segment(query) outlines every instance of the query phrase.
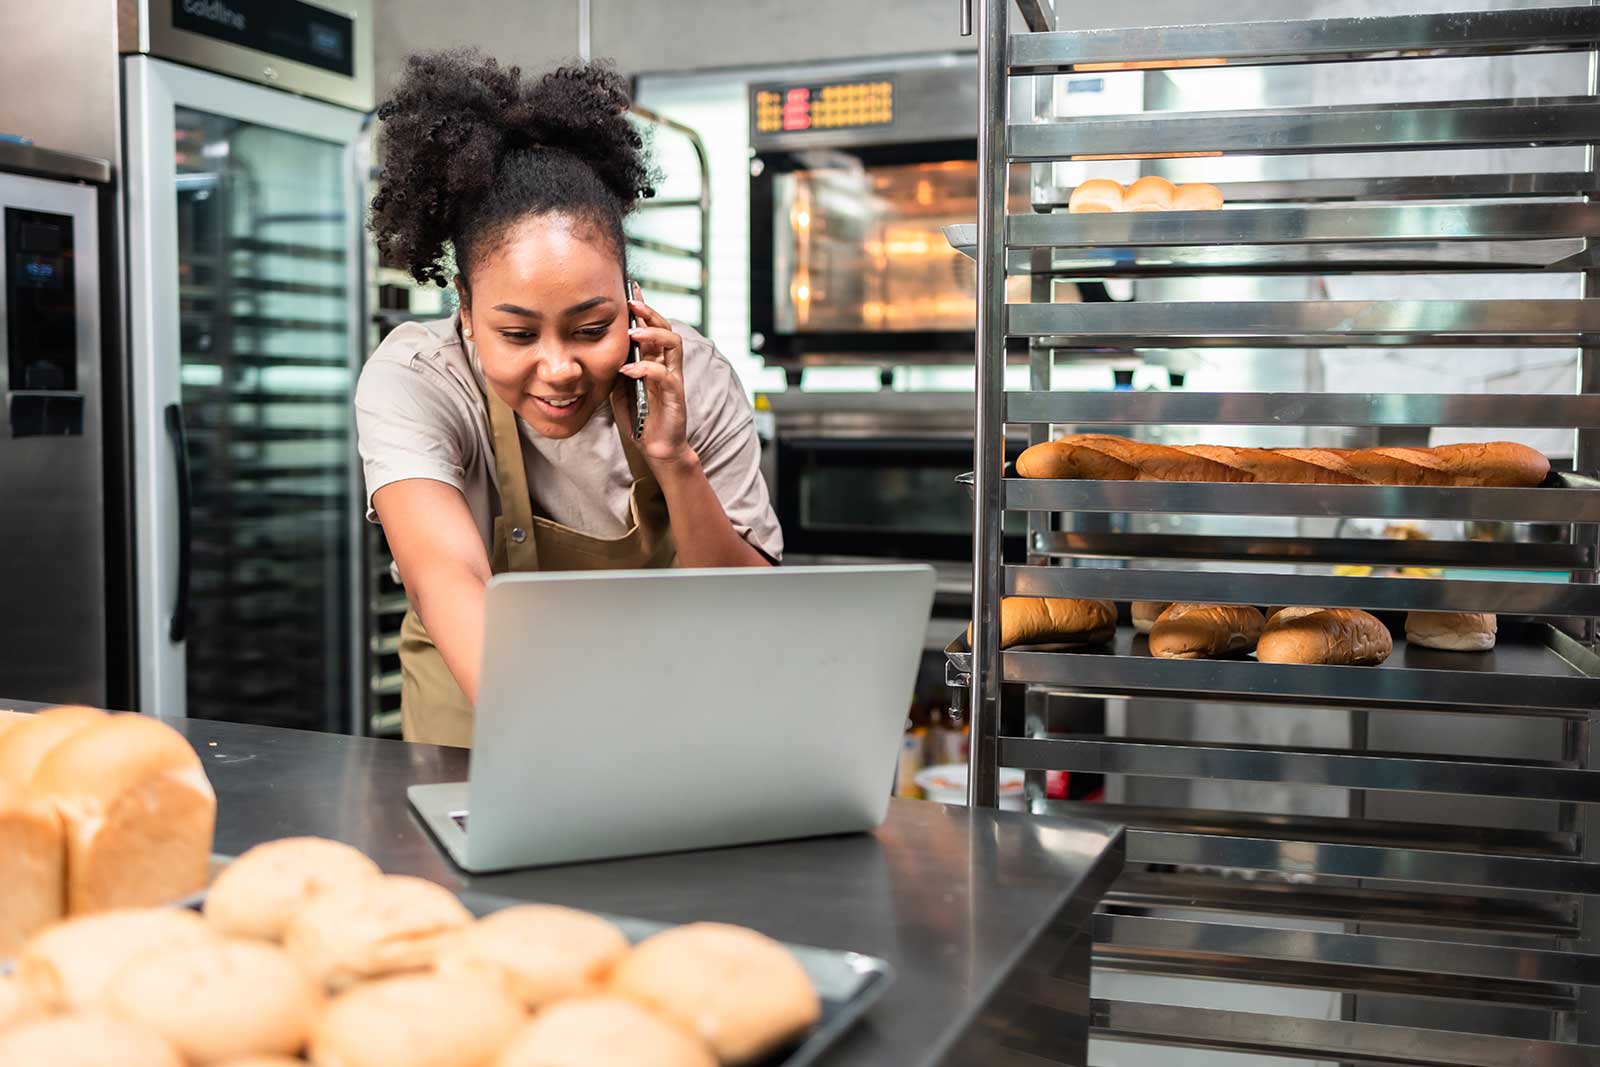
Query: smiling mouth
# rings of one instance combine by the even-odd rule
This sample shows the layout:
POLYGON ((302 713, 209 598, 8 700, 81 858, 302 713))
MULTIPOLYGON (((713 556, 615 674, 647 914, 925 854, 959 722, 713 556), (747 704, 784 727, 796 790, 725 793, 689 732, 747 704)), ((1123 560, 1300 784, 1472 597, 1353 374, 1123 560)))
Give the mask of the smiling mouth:
POLYGON ((542 412, 551 417, 556 418, 569 417, 577 412, 582 396, 559 398, 533 395, 532 398, 542 412))

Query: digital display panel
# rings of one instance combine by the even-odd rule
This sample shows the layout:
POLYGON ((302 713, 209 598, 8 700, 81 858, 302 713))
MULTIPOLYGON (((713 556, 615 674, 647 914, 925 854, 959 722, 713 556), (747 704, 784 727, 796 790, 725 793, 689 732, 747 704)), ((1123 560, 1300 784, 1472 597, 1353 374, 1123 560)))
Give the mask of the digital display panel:
POLYGON ((870 80, 813 84, 765 86, 756 89, 754 96, 754 123, 757 134, 790 133, 888 126, 893 123, 895 114, 894 83, 889 77, 870 80))

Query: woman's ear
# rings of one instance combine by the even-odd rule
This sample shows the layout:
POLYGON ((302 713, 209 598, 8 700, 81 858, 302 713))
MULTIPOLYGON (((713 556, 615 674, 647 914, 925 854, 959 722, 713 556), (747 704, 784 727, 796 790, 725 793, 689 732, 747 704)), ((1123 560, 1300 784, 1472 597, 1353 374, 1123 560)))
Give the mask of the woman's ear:
POLYGON ((471 339, 473 334, 471 320, 470 301, 467 289, 459 274, 453 282, 457 293, 462 331, 465 338, 471 339))

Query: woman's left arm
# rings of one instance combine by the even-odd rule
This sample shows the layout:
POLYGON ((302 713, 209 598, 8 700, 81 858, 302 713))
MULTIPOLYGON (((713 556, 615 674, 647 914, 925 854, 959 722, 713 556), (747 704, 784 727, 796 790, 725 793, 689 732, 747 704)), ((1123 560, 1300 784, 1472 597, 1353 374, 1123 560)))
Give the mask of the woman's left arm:
MULTIPOLYGON (((630 306, 639 325, 630 330, 631 339, 639 345, 641 361, 621 367, 624 382, 642 378, 646 384, 649 412, 639 446, 666 499, 680 567, 711 567, 770 566, 770 561, 746 541, 733 526, 701 463, 701 458, 688 441, 682 340, 665 319, 637 298, 637 289, 630 306)), ((613 410, 620 426, 629 424, 625 387, 612 393, 613 410)))

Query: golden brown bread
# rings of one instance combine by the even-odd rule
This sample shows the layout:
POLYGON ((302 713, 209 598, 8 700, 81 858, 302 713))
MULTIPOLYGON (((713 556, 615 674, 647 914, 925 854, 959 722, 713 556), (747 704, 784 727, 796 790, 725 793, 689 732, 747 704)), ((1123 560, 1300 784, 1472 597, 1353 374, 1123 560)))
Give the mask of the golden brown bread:
POLYGON ((336 887, 383 876, 377 865, 358 850, 342 843, 313 836, 276 839, 252 847, 223 869, 209 889, 204 905, 204 916, 217 931, 233 936, 280 942, 291 919, 318 896, 336 887))
POLYGON ((1149 636, 1149 648, 1152 655, 1162 658, 1194 659, 1219 657, 1247 652, 1254 648, 1266 622, 1259 610, 1250 606, 1176 603, 1169 606, 1154 623, 1149 636))
POLYGON ((1173 206, 1175 210, 1219 210, 1224 202, 1222 193, 1216 186, 1208 183, 1192 183, 1178 186, 1174 195, 1173 206))
POLYGON ((203 888, 207 882, 216 811, 216 798, 197 755, 181 734, 152 717, 120 713, 95 722, 56 745, 38 765, 29 788, 32 794, 60 812, 66 838, 67 912, 74 913, 168 903, 203 888))
POLYGON ((703 1041, 633 1002, 616 996, 583 996, 563 1000, 541 1012, 515 1035, 495 1061, 495 1067, 718 1067, 715 1058, 703 1041))
POLYGON ((409 876, 392 875, 346 883, 317 895, 289 921, 284 937, 284 948, 311 976, 335 992, 360 981, 405 972, 431 969, 445 940, 473 922, 473 916, 453 893, 430 881, 409 876))
POLYGON ((1119 212, 1123 209, 1124 189, 1120 183, 1109 179, 1089 179, 1075 187, 1069 200, 1068 213, 1094 213, 1119 212))
POLYGON ((1148 634, 1160 616, 1171 604, 1167 602, 1136 601, 1131 604, 1130 613, 1131 620, 1136 632, 1148 634))
MULTIPOLYGON (((1001 599, 1000 612, 1000 648, 1032 644, 1097 644, 1109 640, 1116 630, 1116 606, 1109 601, 1060 598, 1005 597, 1001 599)), ((972 631, 969 624, 967 636, 970 645, 972 631)))
POLYGON ((169 1043, 153 1032, 101 1012, 55 1016, 34 1020, 0 1035, 0 1067, 185 1067, 183 1058, 169 1043))
POLYGON ((55 747, 77 732, 105 719, 105 712, 75 704, 50 708, 28 717, 26 721, 14 724, 0 736, 0 781, 7 781, 19 788, 27 788, 38 766, 55 747))
POLYGON ((312 1026, 309 1059, 318 1067, 489 1067, 527 1018, 520 1005, 493 981, 475 977, 429 973, 396 976, 359 984, 336 998, 312 1026))
POLYGON ((1549 461, 1535 450, 1511 441, 1439 446, 1432 448, 1380 448, 1352 450, 1312 448, 1246 449, 1212 445, 1167 446, 1143 443, 1109 435, 1080 434, 1032 446, 1023 452, 1015 464, 1020 477, 1131 480, 1488 487, 1534 487, 1543 482, 1549 472, 1549 461))
POLYGON ((52 806, 32 800, 24 791, 0 779, 0 959, 13 957, 29 937, 61 918, 65 911, 65 848, 61 819, 52 806))
POLYGON ((1435 649, 1453 651, 1487 651, 1495 646, 1497 634, 1497 616, 1491 613, 1443 612, 1412 612, 1407 615, 1405 629, 1407 643, 1435 649))
POLYGON ((217 937, 197 914, 185 909, 167 908, 120 909, 71 919, 39 933, 26 944, 17 959, 17 974, 36 1001, 51 1010, 85 1011, 99 1009, 109 983, 128 962, 153 950, 203 942, 217 937))
POLYGON ((1369 613, 1356 609, 1285 608, 1275 613, 1261 634, 1257 647, 1257 658, 1262 662, 1368 666, 1380 664, 1392 653, 1392 639, 1383 624, 1369 613))
POLYGON ((1173 206, 1176 188, 1171 181, 1163 177, 1152 175, 1139 178, 1128 187, 1124 196, 1124 210, 1132 212, 1170 210, 1173 206))
POLYGON ((610 921, 580 910, 552 905, 523 905, 502 909, 451 936, 440 950, 434 967, 440 974, 464 974, 485 977, 500 984, 528 1010, 537 1010, 562 998, 602 992, 617 964, 631 947, 625 935, 610 921))

